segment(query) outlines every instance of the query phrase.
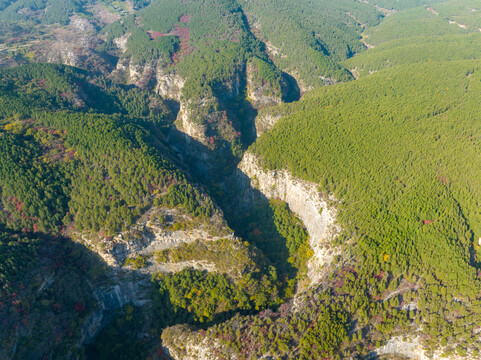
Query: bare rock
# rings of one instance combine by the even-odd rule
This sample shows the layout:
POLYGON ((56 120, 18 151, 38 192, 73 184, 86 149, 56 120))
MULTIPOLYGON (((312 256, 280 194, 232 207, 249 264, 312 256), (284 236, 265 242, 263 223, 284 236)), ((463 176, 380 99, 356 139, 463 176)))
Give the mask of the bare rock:
MULTIPOLYGON (((337 250, 329 248, 331 240, 339 233, 339 229, 335 222, 336 218, 336 209, 330 205, 336 199, 323 197, 319 191, 316 184, 297 179, 286 170, 273 171, 262 169, 256 156, 247 151, 238 167, 238 179, 249 179, 251 186, 259 191, 268 198, 277 198, 286 202, 291 210, 298 215, 306 227, 309 235, 309 243, 314 253, 308 265, 308 275, 312 282, 317 282, 322 276, 321 267, 331 262, 337 250)), ((248 192, 244 195, 249 196, 248 192)))

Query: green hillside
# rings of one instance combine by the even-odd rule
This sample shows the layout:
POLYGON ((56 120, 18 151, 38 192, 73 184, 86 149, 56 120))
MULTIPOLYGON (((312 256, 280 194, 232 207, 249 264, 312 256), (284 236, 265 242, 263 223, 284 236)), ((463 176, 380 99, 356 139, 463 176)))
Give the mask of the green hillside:
MULTIPOLYGON (((478 209, 481 195, 478 190, 479 148, 477 141, 481 133, 478 112, 481 81, 479 74, 480 65, 477 44, 481 38, 479 32, 465 35, 455 35, 459 27, 443 36, 420 36, 411 38, 409 33, 387 33, 387 27, 411 29, 402 22, 407 19, 413 20, 411 14, 432 15, 424 7, 393 15, 371 30, 372 34, 381 35, 385 38, 379 46, 347 61, 348 67, 365 70, 358 81, 311 91, 298 103, 273 111, 288 114, 249 149, 261 157, 262 166, 268 169, 289 169, 295 176, 317 183, 325 194, 333 193, 340 202, 338 220, 344 231, 342 246, 355 254, 355 270, 362 279, 381 273, 388 274, 385 278, 390 288, 394 289, 407 279, 419 279, 419 288, 400 296, 405 303, 414 298, 419 310, 417 324, 423 324, 423 332, 437 339, 424 338, 425 346, 435 345, 439 341, 462 355, 465 348, 479 348, 479 343, 472 340, 470 334, 479 316, 479 239, 481 235, 481 214, 478 209), (462 315, 451 316, 454 296, 462 306, 462 315)), ((426 23, 425 29, 432 29, 439 22, 435 17, 426 23)), ((446 8, 457 10, 452 4, 440 4, 439 17, 446 8)), ((348 310, 355 319, 362 308, 348 310)), ((480 16, 475 12, 470 24, 475 24, 480 16)), ((354 286, 364 293, 362 282, 354 286)))
MULTIPOLYGON (((1 139, 2 145, 2 197, 7 216, 4 220, 11 226, 57 232, 62 226, 73 226, 80 230, 105 231, 110 234, 130 226, 136 217, 170 186, 180 192, 189 190, 181 185, 186 183, 184 175, 176 169, 161 151, 163 138, 158 126, 168 123, 169 116, 160 98, 151 98, 135 89, 106 90, 87 82, 87 76, 78 70, 56 66, 35 65, 28 67, 5 70, 2 75, 3 130, 1 139)), ((196 190, 188 195, 188 211, 197 216, 209 217, 213 212, 213 205, 196 190)))
POLYGON ((453 359, 479 359, 481 310, 481 63, 481 7, 476 0, 296 0, 158 0, 116 1, 0 0, 0 271, 0 359, 165 359, 167 348, 173 358, 252 359, 389 359, 408 354, 395 346, 410 341, 417 356, 434 357, 435 352, 453 359), (259 191, 276 193, 277 184, 259 184, 263 176, 249 178, 236 167, 246 151, 255 155, 263 169, 272 171, 277 182, 285 169, 298 179, 310 182, 331 209, 339 232, 319 247, 310 247, 313 214, 297 216, 279 197, 267 198, 259 191), (50 59, 64 48, 82 65, 91 57, 109 64, 102 71, 43 63, 5 68, 13 64, 50 59), (80 16, 90 31, 87 37, 77 36, 72 16, 80 16), (120 300, 119 304, 107 308, 101 297, 120 300), (254 124, 270 129, 256 139, 254 124), (313 256, 326 264, 312 268, 309 262, 313 256), (41 47, 45 39, 55 52, 41 47), (87 342, 89 326, 96 330, 87 342))
POLYGON ((335 81, 349 81, 351 76, 343 67, 338 65, 338 61, 346 59, 356 53, 362 52, 365 48, 359 38, 364 26, 373 26, 379 22, 381 14, 372 7, 357 1, 293 1, 285 0, 283 1, 245 1, 245 12, 250 18, 251 27, 253 32, 258 34, 259 38, 278 49, 270 54, 275 64, 283 70, 297 75, 308 85, 324 85, 324 78, 331 78, 335 81))

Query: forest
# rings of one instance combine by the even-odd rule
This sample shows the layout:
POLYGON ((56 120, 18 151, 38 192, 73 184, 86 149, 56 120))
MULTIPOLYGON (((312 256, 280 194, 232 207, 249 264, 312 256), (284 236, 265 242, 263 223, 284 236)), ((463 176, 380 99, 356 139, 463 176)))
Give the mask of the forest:
MULTIPOLYGON (((388 285, 395 287, 413 276, 424 283, 412 296, 418 296, 417 306, 422 312, 417 319, 431 336, 442 337, 446 352, 461 355, 478 350, 480 345, 470 334, 469 328, 474 325, 477 314, 480 220, 477 208, 479 194, 476 190, 479 124, 476 108, 479 103, 479 64, 476 47, 469 44, 480 39, 478 34, 461 36, 452 28, 452 35, 437 36, 432 40, 413 38, 408 34, 382 32, 390 40, 358 57, 348 60, 349 65, 367 69, 356 82, 315 90, 305 95, 299 103, 286 106, 285 110, 273 110, 287 115, 269 132, 262 136, 249 150, 260 156, 262 166, 269 169, 288 169, 298 177, 317 183, 322 191, 339 199, 339 221, 343 228, 346 244, 356 256, 359 268, 385 274, 388 285), (453 296, 459 299, 463 314, 453 318, 447 309, 456 306, 452 301, 453 296)), ((426 338, 426 346, 435 346, 435 342, 426 338)), ((391 24, 409 29, 396 22, 393 14, 391 24)), ((418 8, 411 12, 428 13, 424 8, 418 8)), ((438 22, 435 17, 428 27, 438 22)), ((380 27, 390 24, 387 19, 380 27)))
POLYGON ((481 284, 481 174, 479 105, 481 101, 481 11, 476 0, 336 0, 186 0, 67 0, 0 0, 0 353, 0 359, 175 359, 208 357, 214 359, 359 359, 411 357, 413 353, 391 350, 400 344, 424 358, 475 359, 480 358, 481 284), (249 178, 239 165, 247 151, 277 182, 287 171, 285 191, 261 186, 257 175, 249 178), (300 208, 282 200, 291 190, 300 204, 313 200, 316 213, 329 209, 333 227, 318 237, 314 216, 291 211, 300 208), (307 186, 322 200, 306 199, 300 187, 307 186), (60 57, 46 48, 52 46, 63 51, 60 57), (85 25, 89 34, 74 34, 85 25))

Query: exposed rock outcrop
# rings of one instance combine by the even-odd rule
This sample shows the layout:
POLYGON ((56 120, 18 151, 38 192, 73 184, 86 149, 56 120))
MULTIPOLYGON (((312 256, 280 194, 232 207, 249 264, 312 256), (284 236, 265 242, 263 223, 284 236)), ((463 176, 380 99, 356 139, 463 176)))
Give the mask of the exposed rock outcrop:
POLYGON ((157 69, 156 77, 157 83, 155 90, 158 94, 165 98, 180 101, 182 94, 182 90, 184 86, 186 80, 181 77, 175 72, 171 73, 166 73, 161 67, 157 69))
POLYGON ((252 63, 249 63, 246 68, 247 82, 247 95, 250 101, 256 105, 256 107, 261 107, 277 105, 281 104, 282 100, 281 95, 282 95, 280 89, 273 89, 268 82, 263 81, 263 82, 256 81, 255 73, 257 69, 255 67, 252 63))
POLYGON ((291 210, 298 215, 306 227, 309 234, 309 242, 314 254, 308 265, 308 275, 312 282, 317 282, 323 275, 319 268, 330 263, 337 251, 331 248, 330 240, 338 234, 340 228, 335 224, 336 212, 335 208, 328 205, 336 199, 323 197, 315 184, 297 179, 286 170, 271 171, 262 169, 256 156, 251 153, 247 152, 239 165, 236 176, 237 180, 245 190, 242 194, 244 203, 250 203, 255 195, 250 187, 256 189, 267 198, 278 198, 286 202, 291 210))
POLYGON ((177 325, 169 328, 169 337, 168 341, 172 345, 164 348, 165 352, 174 359, 193 360, 210 360, 218 358, 214 355, 212 350, 218 342, 214 341, 215 345, 209 344, 209 339, 205 338, 199 342, 192 342, 188 335, 190 332, 190 327, 186 325, 177 325))
POLYGON ((390 339, 388 343, 375 351, 377 355, 385 356, 388 355, 402 357, 412 359, 429 359, 424 356, 424 352, 420 344, 419 337, 411 340, 403 340, 402 337, 395 337, 390 339))
POLYGON ((131 34, 129 33, 127 33, 122 36, 114 39, 113 38, 113 43, 120 49, 122 53, 125 53, 127 50, 127 43, 129 38, 131 34))
POLYGON ((479 357, 475 357, 468 354, 462 356, 457 354, 447 355, 443 353, 442 348, 432 353, 428 353, 423 347, 419 336, 412 338, 405 338, 398 336, 390 339, 387 344, 377 349, 371 354, 371 358, 376 358, 379 356, 393 358, 403 358, 417 360, 442 360, 440 359, 451 360, 476 359, 479 357))
POLYGON ((106 71, 110 67, 101 56, 95 52, 95 48, 100 41, 96 33, 95 28, 86 18, 75 15, 70 18, 70 24, 66 27, 58 27, 52 29, 52 38, 32 47, 32 50, 36 53, 35 62, 41 62, 58 63, 83 68, 93 68, 97 71, 106 71))
POLYGON ((114 311, 123 307, 128 304, 132 304, 136 306, 144 306, 151 302, 148 298, 149 290, 149 281, 148 277, 142 276, 137 276, 133 274, 120 274, 113 272, 112 277, 115 281, 115 284, 109 287, 101 288, 93 288, 93 294, 97 303, 97 310, 84 321, 81 331, 81 337, 78 343, 78 346, 91 343, 95 338, 102 328, 108 324, 114 311))
POLYGON ((206 123, 206 118, 214 111, 211 109, 216 99, 202 99, 200 100, 192 100, 187 102, 183 101, 180 104, 180 108, 177 119, 176 124, 177 129, 188 136, 186 140, 188 144, 190 142, 188 138, 191 138, 200 142, 205 145, 208 145, 206 133, 207 128, 206 123))
POLYGON ((192 268, 198 270, 213 272, 218 270, 215 264, 212 263, 205 260, 201 260, 197 261, 185 261, 174 263, 165 263, 159 264, 154 266, 154 272, 171 273, 179 272, 184 269, 188 268, 192 268))
MULTIPOLYGON (((233 238, 232 230, 226 228, 222 218, 219 214, 215 214, 210 221, 211 228, 204 224, 189 224, 190 217, 181 213, 175 209, 154 208, 144 215, 130 230, 122 232, 111 238, 94 239, 88 234, 83 234, 80 240, 96 251, 108 265, 119 268, 123 266, 126 260, 135 258, 139 256, 150 258, 157 252, 163 250, 179 246, 185 243, 190 243, 196 240, 218 240, 224 238, 233 238), (164 223, 147 219, 153 217, 159 217, 159 215, 166 219, 164 223), (212 228, 216 228, 216 234, 213 233, 212 228), (179 229, 181 225, 187 229, 179 229)), ((166 265, 160 267, 152 261, 147 263, 146 267, 140 270, 144 273, 153 273, 165 270, 167 272, 172 270, 166 265)), ((198 269, 206 267, 194 264, 190 264, 198 269)), ((188 265, 181 266, 179 270, 188 265)))
POLYGON ((304 82, 301 78, 300 74, 296 71, 288 71, 287 73, 295 79, 299 88, 301 96, 308 91, 313 89, 313 86, 307 85, 304 82))
POLYGON ((277 121, 281 119, 283 117, 280 115, 274 115, 267 113, 261 113, 256 117, 255 122, 256 133, 258 137, 272 129, 277 122, 277 121))

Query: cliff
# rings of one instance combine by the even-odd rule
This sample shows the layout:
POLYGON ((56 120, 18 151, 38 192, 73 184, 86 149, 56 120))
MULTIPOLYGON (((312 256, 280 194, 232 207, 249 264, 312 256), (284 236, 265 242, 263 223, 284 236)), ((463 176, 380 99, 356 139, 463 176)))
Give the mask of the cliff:
POLYGON ((335 222, 336 216, 336 209, 330 205, 336 199, 323 197, 315 184, 297 179, 286 170, 278 171, 265 171, 259 164, 259 159, 247 151, 239 165, 236 175, 237 181, 244 190, 240 195, 245 203, 252 202, 255 195, 252 189, 256 189, 267 198, 277 198, 286 202, 291 210, 302 220, 309 234, 309 243, 314 253, 308 265, 308 275, 313 283, 319 281, 323 274, 321 268, 331 262, 337 251, 330 246, 330 241, 339 233, 339 229, 335 222))
POLYGON ((129 230, 119 233, 112 237, 96 237, 89 234, 81 234, 81 241, 97 252, 110 267, 121 268, 125 263, 127 259, 133 259, 139 256, 146 259, 146 265, 140 269, 141 273, 150 274, 160 271, 164 272, 177 271, 189 266, 200 267, 193 264, 183 264, 183 267, 178 264, 174 267, 166 265, 160 266, 151 260, 156 252, 200 240, 212 241, 227 238, 233 238, 232 230, 228 229, 221 214, 217 213, 206 223, 199 222, 178 209, 162 208, 152 208, 139 219, 129 230))

